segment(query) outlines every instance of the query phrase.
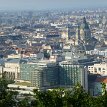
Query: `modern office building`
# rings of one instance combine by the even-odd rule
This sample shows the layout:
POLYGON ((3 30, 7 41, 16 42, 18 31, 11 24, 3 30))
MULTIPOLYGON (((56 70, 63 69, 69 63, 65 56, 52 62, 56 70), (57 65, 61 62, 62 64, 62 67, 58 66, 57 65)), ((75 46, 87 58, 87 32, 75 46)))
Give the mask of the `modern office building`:
POLYGON ((59 86, 59 66, 55 64, 51 63, 47 64, 47 67, 44 67, 43 70, 42 74, 43 78, 43 87, 45 90, 45 87, 52 88, 60 87, 59 86))
POLYGON ((59 65, 54 62, 52 62, 48 60, 41 60, 43 61, 38 61, 34 63, 29 63, 21 64, 20 69, 21 73, 20 78, 22 80, 29 81, 31 82, 31 86, 35 86, 37 88, 42 90, 54 88, 60 87, 67 88, 71 88, 77 84, 79 83, 80 84, 84 87, 84 89, 88 90, 88 84, 87 71, 84 67, 83 65, 76 65, 69 62, 68 61, 60 62, 59 65))
POLYGON ((20 71, 21 71, 20 75, 20 79, 22 80, 31 82, 31 86, 34 86, 39 89, 46 89, 54 87, 58 85, 58 70, 57 70, 58 68, 55 63, 50 62, 46 60, 41 60, 43 61, 39 61, 32 63, 30 62, 21 64, 20 67, 20 71))
POLYGON ((33 86, 38 89, 43 90, 55 88, 61 87, 66 88, 71 88, 77 84, 79 83, 80 84, 84 87, 84 89, 88 90, 87 71, 84 67, 83 65, 79 65, 73 64, 69 61, 63 61, 58 64, 54 61, 52 60, 40 60, 34 59, 36 60, 29 60, 15 59, 11 59, 6 62, 5 61, 5 65, 3 69, 3 72, 6 72, 6 75, 8 79, 17 80, 22 80, 30 83, 30 86, 33 86))
POLYGON ((60 67, 59 72, 60 86, 61 87, 67 88, 71 88, 79 83, 80 84, 84 87, 85 90, 88 90, 88 77, 87 70, 83 65, 73 64, 71 62, 65 61, 63 63, 62 61, 59 65, 60 67))
POLYGON ((38 67, 36 63, 24 63, 20 65, 20 72, 21 70, 20 75, 20 79, 25 81, 29 81, 31 84, 31 86, 36 86, 34 87, 38 88, 42 87, 42 69, 38 67))

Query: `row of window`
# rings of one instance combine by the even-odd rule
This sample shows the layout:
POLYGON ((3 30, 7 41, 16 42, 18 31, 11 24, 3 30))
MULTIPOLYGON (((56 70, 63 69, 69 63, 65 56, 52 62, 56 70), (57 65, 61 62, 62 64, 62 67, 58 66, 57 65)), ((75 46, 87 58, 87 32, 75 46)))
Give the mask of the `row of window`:
POLYGON ((97 70, 98 68, 98 71, 105 70, 107 69, 103 68, 99 68, 93 67, 89 67, 88 66, 89 70, 94 68, 94 70, 97 70))

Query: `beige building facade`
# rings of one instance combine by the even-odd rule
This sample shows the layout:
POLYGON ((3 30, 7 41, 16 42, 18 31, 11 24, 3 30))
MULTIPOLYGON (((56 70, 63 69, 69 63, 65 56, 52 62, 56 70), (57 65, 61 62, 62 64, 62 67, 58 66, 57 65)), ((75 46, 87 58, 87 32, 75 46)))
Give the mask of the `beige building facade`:
POLYGON ((107 63, 105 62, 101 63, 95 64, 94 65, 88 66, 88 71, 93 74, 99 74, 105 76, 107 75, 107 63))

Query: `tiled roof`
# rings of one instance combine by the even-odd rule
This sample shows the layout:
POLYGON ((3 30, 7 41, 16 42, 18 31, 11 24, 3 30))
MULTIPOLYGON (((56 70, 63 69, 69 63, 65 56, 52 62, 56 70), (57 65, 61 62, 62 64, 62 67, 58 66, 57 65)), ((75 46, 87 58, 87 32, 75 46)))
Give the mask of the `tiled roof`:
POLYGON ((107 77, 98 77, 96 80, 96 82, 100 82, 107 83, 107 77))

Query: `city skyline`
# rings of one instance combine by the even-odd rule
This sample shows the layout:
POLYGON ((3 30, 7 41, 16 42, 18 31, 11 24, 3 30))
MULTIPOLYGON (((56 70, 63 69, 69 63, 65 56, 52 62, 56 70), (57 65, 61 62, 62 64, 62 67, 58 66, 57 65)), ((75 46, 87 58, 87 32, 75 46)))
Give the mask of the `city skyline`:
POLYGON ((0 0, 0 10, 38 10, 53 9, 74 9, 89 8, 93 8, 102 7, 106 7, 107 5, 107 1, 105 0, 98 0, 100 1, 96 0, 89 0, 91 1, 83 0, 78 1, 80 0, 53 0, 55 1, 49 0, 8 0, 10 1, 6 0, 0 0))

